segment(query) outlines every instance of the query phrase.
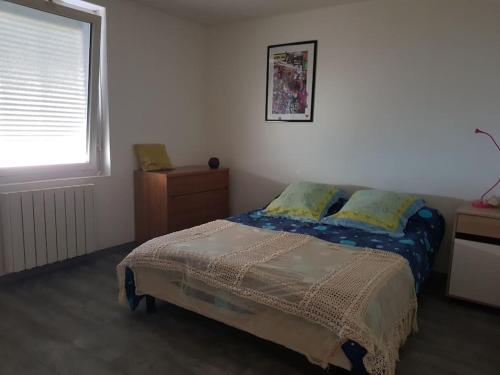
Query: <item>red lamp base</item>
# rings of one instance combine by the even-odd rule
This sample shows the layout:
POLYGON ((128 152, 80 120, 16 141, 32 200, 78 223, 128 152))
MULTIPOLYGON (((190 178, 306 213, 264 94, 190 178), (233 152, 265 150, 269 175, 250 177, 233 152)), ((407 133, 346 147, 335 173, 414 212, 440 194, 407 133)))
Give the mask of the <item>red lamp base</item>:
POLYGON ((472 202, 472 207, 477 208, 485 209, 486 208, 492 208, 493 206, 481 200, 477 200, 472 202))

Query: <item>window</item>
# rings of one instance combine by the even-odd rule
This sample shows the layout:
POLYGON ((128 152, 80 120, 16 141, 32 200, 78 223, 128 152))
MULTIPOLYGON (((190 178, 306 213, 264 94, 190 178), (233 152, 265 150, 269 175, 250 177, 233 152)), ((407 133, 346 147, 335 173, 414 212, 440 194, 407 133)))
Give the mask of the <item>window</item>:
POLYGON ((70 177, 78 177, 97 174, 101 164, 101 156, 102 126, 100 119, 100 54, 101 20, 99 16, 42 0, 10 0, 0 2, 0 178, 2 182, 19 182, 19 176, 30 179, 70 177))

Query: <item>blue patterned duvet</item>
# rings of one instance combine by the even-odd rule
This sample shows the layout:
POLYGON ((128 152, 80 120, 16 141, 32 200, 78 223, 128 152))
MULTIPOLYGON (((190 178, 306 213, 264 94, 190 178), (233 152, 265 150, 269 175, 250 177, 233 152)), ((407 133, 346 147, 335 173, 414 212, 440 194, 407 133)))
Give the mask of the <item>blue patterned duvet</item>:
POLYGON ((374 234, 358 229, 308 222, 286 218, 269 216, 265 215, 263 210, 257 210, 228 218, 227 220, 255 227, 272 230, 300 233, 310 235, 331 242, 357 247, 367 247, 397 253, 407 259, 415 279, 417 292, 421 290, 421 287, 430 273, 444 234, 444 220, 441 214, 435 209, 424 207, 409 219, 405 232, 405 236, 401 238, 395 238, 382 234, 374 234))

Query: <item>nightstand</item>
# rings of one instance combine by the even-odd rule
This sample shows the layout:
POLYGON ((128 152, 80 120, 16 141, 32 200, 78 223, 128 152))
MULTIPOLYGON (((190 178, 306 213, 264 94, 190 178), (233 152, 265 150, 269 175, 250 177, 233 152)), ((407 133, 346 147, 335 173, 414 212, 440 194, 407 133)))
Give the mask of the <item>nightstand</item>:
POLYGON ((467 205, 459 208, 456 213, 453 246, 450 258, 450 267, 448 277, 448 296, 500 308, 500 209, 477 209, 467 205))
POLYGON ((229 172, 227 168, 212 169, 202 166, 187 166, 174 169, 169 171, 155 172, 136 171, 134 176, 135 198, 135 224, 136 242, 142 243, 150 239, 172 232, 188 228, 214 220, 224 218, 229 215, 229 172))

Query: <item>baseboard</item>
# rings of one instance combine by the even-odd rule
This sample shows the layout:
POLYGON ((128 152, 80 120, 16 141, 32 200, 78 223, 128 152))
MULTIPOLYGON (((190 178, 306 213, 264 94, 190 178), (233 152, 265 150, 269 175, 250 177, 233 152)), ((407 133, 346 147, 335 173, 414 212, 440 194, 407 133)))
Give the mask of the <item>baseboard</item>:
POLYGON ((8 284, 52 272, 68 267, 80 264, 90 259, 112 253, 130 252, 138 245, 134 242, 130 242, 101 250, 92 253, 79 256, 59 262, 54 263, 14 273, 11 273, 0 276, 0 286, 3 285, 8 284))

